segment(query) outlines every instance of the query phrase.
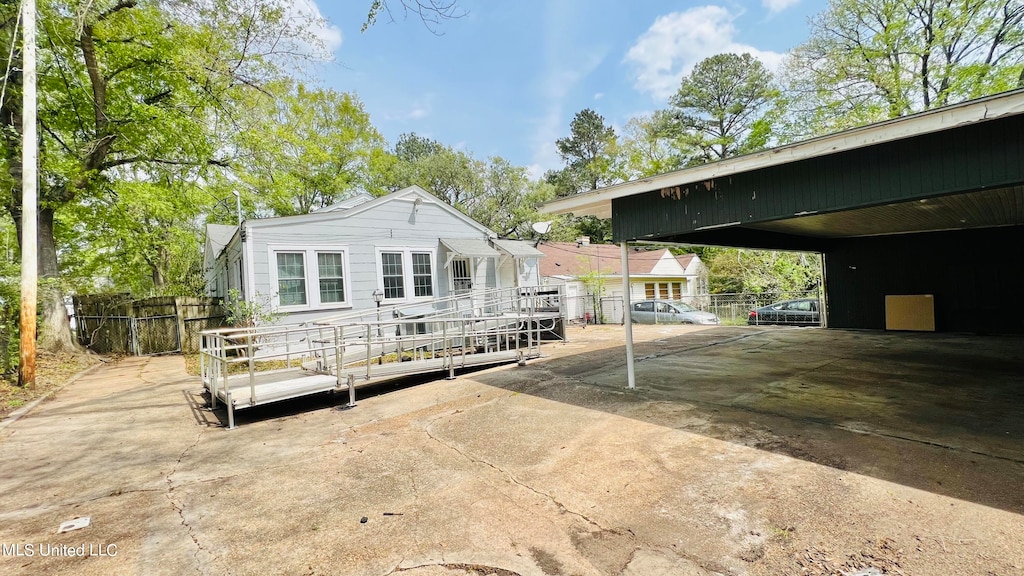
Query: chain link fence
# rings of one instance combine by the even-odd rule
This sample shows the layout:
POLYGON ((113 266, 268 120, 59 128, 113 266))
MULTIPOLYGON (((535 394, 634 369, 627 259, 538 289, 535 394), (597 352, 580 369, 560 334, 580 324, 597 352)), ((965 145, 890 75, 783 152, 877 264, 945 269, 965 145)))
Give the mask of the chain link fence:
POLYGON ((759 293, 738 293, 710 294, 705 297, 707 305, 700 308, 718 315, 722 325, 745 325, 751 310, 782 301, 807 298, 822 300, 820 289, 806 291, 769 292, 759 293))
MULTIPOLYGON (((722 325, 745 325, 750 311, 779 301, 807 298, 822 300, 820 288, 808 291, 709 294, 683 298, 683 301, 701 310, 711 312, 717 315, 722 325)), ((569 322, 573 325, 598 324, 621 324, 623 320, 623 299, 619 296, 599 296, 589 294, 566 298, 569 322)), ((641 300, 634 297, 633 302, 641 300)))

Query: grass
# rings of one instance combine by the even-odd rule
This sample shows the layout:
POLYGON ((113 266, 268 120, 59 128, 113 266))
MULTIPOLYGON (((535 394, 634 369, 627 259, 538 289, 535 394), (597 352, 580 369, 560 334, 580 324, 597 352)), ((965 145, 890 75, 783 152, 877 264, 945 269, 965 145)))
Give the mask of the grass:
POLYGON ((33 388, 23 388, 16 385, 16 374, 8 377, 0 377, 0 420, 6 417, 13 411, 63 385, 75 375, 85 369, 100 362, 96 355, 87 353, 79 354, 52 354, 40 352, 37 358, 36 383, 33 388))

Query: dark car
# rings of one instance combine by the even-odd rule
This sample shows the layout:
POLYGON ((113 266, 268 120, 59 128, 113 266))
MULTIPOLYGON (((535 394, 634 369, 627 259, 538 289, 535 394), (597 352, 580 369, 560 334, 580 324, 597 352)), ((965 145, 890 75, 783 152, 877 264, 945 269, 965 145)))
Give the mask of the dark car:
POLYGON ((775 303, 749 311, 747 325, 761 325, 774 324, 804 326, 818 326, 821 322, 819 303, 817 299, 796 299, 775 303))

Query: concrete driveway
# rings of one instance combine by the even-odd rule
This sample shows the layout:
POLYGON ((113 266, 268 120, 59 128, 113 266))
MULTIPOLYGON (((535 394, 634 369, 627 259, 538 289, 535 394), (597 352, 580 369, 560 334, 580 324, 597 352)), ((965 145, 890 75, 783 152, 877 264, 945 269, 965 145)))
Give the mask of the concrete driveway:
POLYGON ((355 410, 337 410, 344 400, 322 397, 240 412, 239 429, 225 432, 216 416, 199 408, 198 379, 186 376, 181 357, 131 358, 94 372, 0 433, 0 574, 300 574, 516 575, 915 574, 1024 574, 1024 354, 1021 339, 814 330, 637 326, 639 390, 626 392, 620 327, 593 327, 572 332, 572 343, 551 345, 544 360, 405 387, 392 386, 364 392, 355 410), (57 535, 59 523, 79 515, 92 518, 86 529, 57 535))

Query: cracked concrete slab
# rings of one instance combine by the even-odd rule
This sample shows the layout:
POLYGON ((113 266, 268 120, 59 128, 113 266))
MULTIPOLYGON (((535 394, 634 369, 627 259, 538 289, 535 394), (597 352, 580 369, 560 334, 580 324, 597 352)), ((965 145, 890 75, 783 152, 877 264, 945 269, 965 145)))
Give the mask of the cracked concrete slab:
POLYGON ((987 342, 979 360, 964 357, 963 342, 936 337, 908 343, 902 361, 886 335, 826 331, 638 326, 638 391, 625 391, 620 327, 592 327, 575 331, 571 343, 550 345, 545 360, 464 374, 460 378, 366 391, 355 410, 336 410, 346 399, 314 398, 246 411, 242 427, 227 432, 193 405, 199 386, 179 357, 128 358, 90 374, 0 433, 0 574, 327 574, 447 576, 828 574, 870 568, 922 575, 964 573, 1024 574, 1024 523, 1022 429, 1010 400, 1021 389, 1013 341, 987 342), (974 384, 961 370, 929 369, 927 359, 956 353, 977 372, 987 357, 1003 360, 974 376, 1003 386, 974 384), (40 545, 116 545, 116 554, 82 558, 38 554, 40 545), (90 528, 57 535, 59 522, 78 515, 93 517, 90 528), (16 554, 31 543, 37 554, 16 554))

